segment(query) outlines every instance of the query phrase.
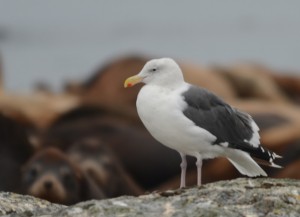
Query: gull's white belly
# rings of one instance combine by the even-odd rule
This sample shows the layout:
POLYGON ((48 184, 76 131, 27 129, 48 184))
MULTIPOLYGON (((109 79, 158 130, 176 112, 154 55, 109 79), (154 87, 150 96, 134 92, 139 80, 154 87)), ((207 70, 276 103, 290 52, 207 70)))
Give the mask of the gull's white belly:
POLYGON ((147 85, 142 88, 137 99, 137 111, 143 123, 153 137, 163 144, 182 153, 195 156, 195 153, 199 153, 206 158, 218 156, 221 149, 215 145, 211 145, 212 142, 216 140, 216 137, 204 129, 198 127, 181 112, 187 106, 180 93, 186 90, 187 86, 176 91, 172 91, 147 85))

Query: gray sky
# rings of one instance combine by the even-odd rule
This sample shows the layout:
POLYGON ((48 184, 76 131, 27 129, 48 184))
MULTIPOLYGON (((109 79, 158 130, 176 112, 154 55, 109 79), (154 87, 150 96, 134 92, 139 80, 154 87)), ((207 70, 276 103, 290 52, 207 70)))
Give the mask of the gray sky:
POLYGON ((0 52, 3 57, 5 65, 5 77, 6 87, 10 90, 30 90, 35 81, 46 81, 57 89, 67 79, 83 79, 90 75, 95 68, 111 58, 129 53, 139 53, 160 56, 168 56, 202 64, 218 63, 223 64, 228 64, 243 60, 257 61, 277 69, 292 69, 300 71, 300 1, 258 0, 239 1, 233 0, 219 1, 215 0, 199 1, 162 1, 156 0, 148 1, 134 0, 130 1, 62 0, 28 0, 24 1, 10 0, 0 0, 0 52))

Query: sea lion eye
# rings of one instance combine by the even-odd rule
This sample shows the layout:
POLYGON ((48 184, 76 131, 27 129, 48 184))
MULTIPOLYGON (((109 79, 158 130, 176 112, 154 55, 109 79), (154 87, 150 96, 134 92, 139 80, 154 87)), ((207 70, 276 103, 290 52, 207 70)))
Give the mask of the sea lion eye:
POLYGON ((35 168, 33 168, 29 171, 29 175, 31 178, 35 178, 37 176, 38 172, 39 171, 35 168))
POLYGON ((32 180, 36 179, 39 174, 40 173, 42 168, 41 169, 39 165, 36 165, 32 167, 27 171, 27 176, 26 174, 27 179, 32 180))

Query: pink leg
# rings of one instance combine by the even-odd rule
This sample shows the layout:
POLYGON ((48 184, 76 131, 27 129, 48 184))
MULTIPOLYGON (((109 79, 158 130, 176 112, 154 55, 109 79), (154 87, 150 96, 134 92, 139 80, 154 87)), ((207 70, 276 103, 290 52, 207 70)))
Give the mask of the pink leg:
POLYGON ((200 186, 201 186, 201 178, 202 164, 202 159, 200 155, 199 156, 198 154, 196 163, 197 169, 197 185, 200 186))
POLYGON ((180 154, 182 161, 180 165, 181 167, 181 177, 180 188, 182 188, 186 187, 186 170, 187 166, 186 155, 182 153, 180 153, 180 154))

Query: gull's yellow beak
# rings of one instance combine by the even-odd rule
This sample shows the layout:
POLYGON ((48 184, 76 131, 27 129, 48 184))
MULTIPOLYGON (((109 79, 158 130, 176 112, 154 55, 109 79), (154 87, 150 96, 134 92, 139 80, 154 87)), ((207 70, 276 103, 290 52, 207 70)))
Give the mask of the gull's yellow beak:
POLYGON ((124 85, 125 88, 134 86, 136 84, 141 82, 143 78, 141 76, 137 75, 130 77, 125 80, 124 85))

